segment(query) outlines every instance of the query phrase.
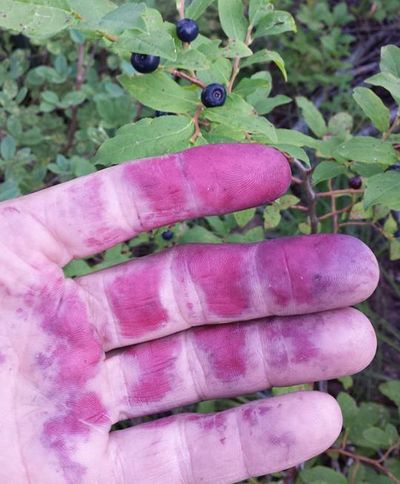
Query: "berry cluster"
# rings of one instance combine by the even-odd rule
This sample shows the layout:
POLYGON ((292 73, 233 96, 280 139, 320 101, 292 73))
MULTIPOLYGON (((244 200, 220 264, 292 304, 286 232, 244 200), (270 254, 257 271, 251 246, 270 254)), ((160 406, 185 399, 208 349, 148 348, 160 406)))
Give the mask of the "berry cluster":
MULTIPOLYGON (((208 108, 222 106, 225 102, 227 94, 225 88, 222 84, 212 83, 202 88, 201 99, 204 106, 208 108)), ((160 57, 153 55, 137 53, 132 53, 131 58, 131 63, 135 70, 143 74, 154 72, 158 67, 160 63, 160 57)), ((194 19, 184 18, 177 22, 176 27, 176 32, 177 36, 182 42, 189 43, 194 41, 197 37, 199 33, 199 28, 197 23, 194 19)), ((163 115, 168 113, 161 113, 157 116, 163 115)))

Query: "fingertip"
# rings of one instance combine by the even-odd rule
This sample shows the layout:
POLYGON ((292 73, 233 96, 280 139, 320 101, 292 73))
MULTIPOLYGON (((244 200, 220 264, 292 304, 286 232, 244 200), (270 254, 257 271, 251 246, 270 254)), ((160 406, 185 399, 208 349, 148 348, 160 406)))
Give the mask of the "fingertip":
POLYGON ((260 144, 232 143, 234 144, 219 144, 196 147, 181 153, 186 173, 186 178, 192 181, 192 191, 201 204, 208 207, 215 213, 222 213, 227 210, 240 210, 244 208, 256 206, 274 200, 286 192, 291 182, 291 173, 289 164, 285 156, 274 148, 260 144))
POLYGON ((315 401, 313 403, 313 409, 318 409, 317 414, 317 422, 315 422, 314 429, 319 435, 319 439, 321 443, 321 448, 315 450, 315 453, 319 453, 324 451, 332 445, 338 438, 342 429, 343 421, 342 413, 339 405, 335 398, 329 394, 315 391, 316 392, 311 392, 315 401))
POLYGON ((348 339, 352 339, 351 346, 353 349, 351 356, 351 371, 347 374, 355 374, 365 369, 371 362, 376 354, 377 346, 377 337, 373 326, 370 320, 360 311, 354 308, 348 308, 346 311, 348 312, 347 325, 348 331, 351 331, 351 335, 348 339))

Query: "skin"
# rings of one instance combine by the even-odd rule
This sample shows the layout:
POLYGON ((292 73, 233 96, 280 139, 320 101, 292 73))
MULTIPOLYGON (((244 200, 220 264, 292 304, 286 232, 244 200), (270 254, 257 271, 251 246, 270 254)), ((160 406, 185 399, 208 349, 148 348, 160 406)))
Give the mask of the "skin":
POLYGON ((286 158, 274 149, 253 145, 210 145, 167 156, 125 163, 0 205, 0 329, 0 428, 0 482, 26 483, 109 484, 174 482, 179 483, 234 483, 251 476, 278 471, 304 461, 328 448, 340 433, 342 418, 334 398, 317 392, 300 392, 258 401, 216 414, 181 414, 110 433, 111 425, 121 419, 152 414, 195 401, 244 394, 274 386, 282 386, 338 377, 361 371, 373 358, 377 342, 370 322, 358 311, 349 307, 369 297, 378 283, 378 263, 369 249, 355 238, 337 235, 296 237, 245 245, 186 245, 72 280, 64 277, 62 269, 70 260, 98 253, 143 231, 185 219, 234 211, 271 201, 283 194, 290 183, 290 170, 286 158))

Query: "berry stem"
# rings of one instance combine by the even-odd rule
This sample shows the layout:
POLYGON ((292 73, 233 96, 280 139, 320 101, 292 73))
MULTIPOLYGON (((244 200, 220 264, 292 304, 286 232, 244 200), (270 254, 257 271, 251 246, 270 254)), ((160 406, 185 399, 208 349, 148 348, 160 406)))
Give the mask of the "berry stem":
POLYGON ((387 131, 383 133, 382 138, 384 140, 386 140, 392 133, 400 124, 400 109, 399 109, 396 114, 395 118, 393 122, 387 131))
MULTIPOLYGON (((234 83, 240 70, 240 57, 235 57, 233 63, 232 71, 230 80, 229 81, 227 88, 228 93, 232 92, 233 86, 234 83)), ((245 41, 246 46, 247 46, 251 45, 252 39, 251 35, 253 26, 251 25, 250 24, 247 30, 245 41)))
POLYGON ((185 16, 185 0, 180 0, 179 7, 179 13, 180 19, 183 19, 185 16))
POLYGON ((173 75, 189 81, 198 86, 202 88, 206 87, 206 84, 201 81, 195 77, 193 76, 191 76, 183 72, 176 69, 171 69, 169 72, 173 75))
POLYGON ((193 144, 195 143, 197 139, 201 136, 201 132, 199 122, 199 117, 201 113, 203 110, 203 106, 200 104, 197 108, 195 113, 193 117, 193 122, 195 127, 195 131, 193 135, 190 140, 190 143, 193 144))

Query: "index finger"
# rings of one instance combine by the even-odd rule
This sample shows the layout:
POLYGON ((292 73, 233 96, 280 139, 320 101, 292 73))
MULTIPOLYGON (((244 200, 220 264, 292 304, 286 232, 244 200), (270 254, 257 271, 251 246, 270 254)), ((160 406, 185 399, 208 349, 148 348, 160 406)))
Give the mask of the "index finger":
POLYGON ((235 211, 274 200, 286 191, 290 183, 290 170, 288 162, 284 155, 275 149, 259 144, 219 144, 196 147, 179 153, 129 162, 11 201, 5 204, 29 213, 47 229, 72 259, 94 254, 132 237, 138 233, 186 219, 235 211))

